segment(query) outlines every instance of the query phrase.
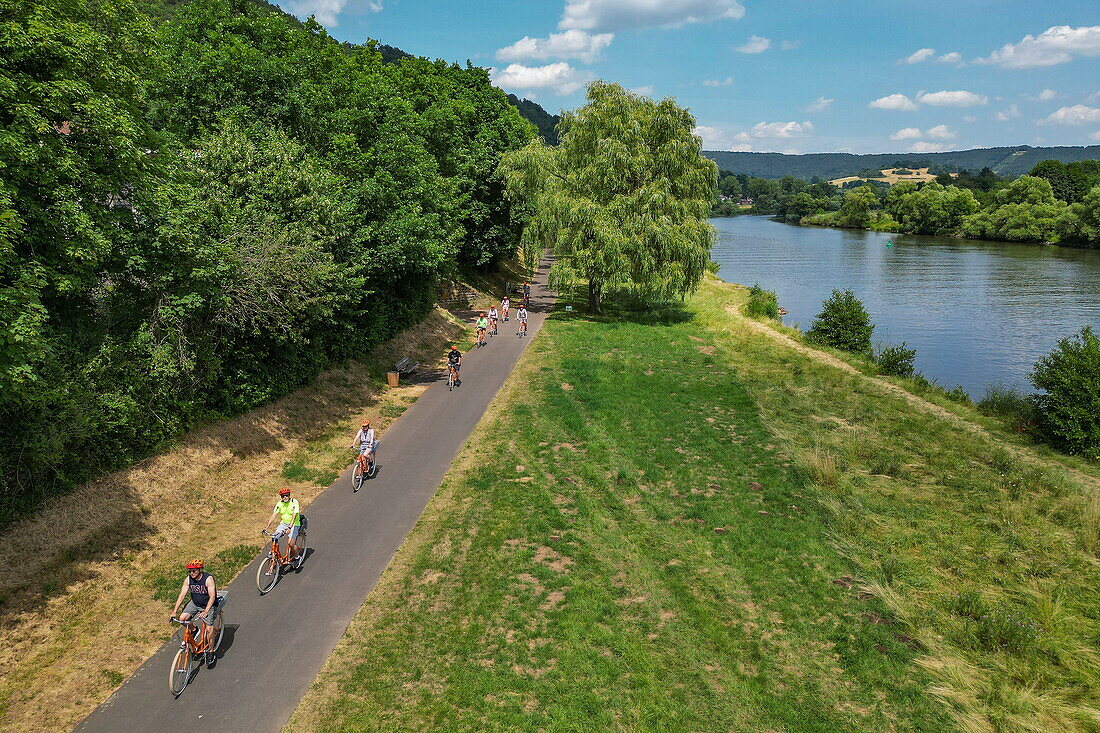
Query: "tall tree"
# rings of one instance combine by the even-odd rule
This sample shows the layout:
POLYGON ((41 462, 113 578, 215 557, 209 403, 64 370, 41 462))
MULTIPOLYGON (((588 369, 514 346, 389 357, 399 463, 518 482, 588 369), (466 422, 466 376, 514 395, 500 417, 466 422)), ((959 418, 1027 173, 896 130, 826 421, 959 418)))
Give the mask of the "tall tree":
POLYGON ((585 106, 564 114, 560 125, 561 143, 553 149, 538 141, 502 157, 501 168, 510 195, 522 198, 533 212, 522 238, 529 250, 551 247, 559 256, 550 273, 552 283, 561 284, 581 279, 587 283, 590 312, 599 313, 606 288, 625 284, 646 297, 682 296, 695 289, 703 275, 715 233, 708 220, 712 196, 717 184, 717 166, 701 155, 693 116, 670 99, 657 102, 610 83, 595 82, 588 87, 585 106))

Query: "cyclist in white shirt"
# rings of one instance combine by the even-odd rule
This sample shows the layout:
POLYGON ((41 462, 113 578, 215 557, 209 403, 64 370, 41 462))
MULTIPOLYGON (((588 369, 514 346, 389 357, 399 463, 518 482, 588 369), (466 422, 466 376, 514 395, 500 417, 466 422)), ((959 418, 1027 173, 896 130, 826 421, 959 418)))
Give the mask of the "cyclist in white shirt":
POLYGON ((509 320, 510 300, 506 294, 501 301, 501 316, 503 321, 507 322, 509 320))
POLYGON ((491 333, 496 334, 498 331, 498 324, 499 314, 498 310, 495 306, 491 306, 488 312, 488 315, 490 323, 490 329, 491 333))
POLYGON ((360 429, 353 440, 351 447, 358 450, 360 454, 357 460, 359 460, 363 471, 367 471, 374 458, 375 432, 369 420, 365 420, 362 424, 360 429))
POLYGON ((517 311, 517 318, 520 324, 520 330, 525 334, 527 330, 528 312, 522 303, 517 311))

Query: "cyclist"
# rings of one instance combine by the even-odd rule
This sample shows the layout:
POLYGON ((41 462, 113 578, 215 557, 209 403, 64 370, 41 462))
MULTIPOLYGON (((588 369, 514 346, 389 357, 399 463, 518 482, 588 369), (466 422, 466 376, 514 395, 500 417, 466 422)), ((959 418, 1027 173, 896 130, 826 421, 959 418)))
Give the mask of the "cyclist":
POLYGON ((517 318, 519 322, 519 326, 521 334, 526 334, 527 330, 528 312, 525 306, 521 304, 517 312, 517 318))
POLYGON ((501 313, 502 319, 505 323, 509 320, 510 300, 507 294, 503 298, 501 302, 501 313))
POLYGON ((369 420, 365 420, 362 424, 360 429, 355 436, 351 448, 358 449, 359 453, 358 460, 364 472, 368 471, 370 465, 373 461, 374 457, 375 432, 369 420))
POLYGON ((490 333, 494 335, 498 334, 498 326, 499 314, 496 306, 491 306, 488 312, 488 315, 490 323, 490 333))
POLYGON ((523 306, 525 307, 529 305, 530 295, 530 286, 528 282, 524 281, 522 285, 523 301, 523 306))
MULTIPOLYGON (((216 605, 217 601, 216 585, 212 576, 204 571, 204 561, 200 559, 189 562, 186 566, 187 572, 170 618, 176 618, 180 607, 186 596, 191 595, 186 605, 178 617, 179 621, 186 623, 193 617, 201 622, 201 638, 205 644, 208 633, 207 629, 212 626, 216 619, 217 609, 216 605)), ((207 651, 207 663, 212 662, 213 652, 207 651)))
POLYGON ((462 356, 456 345, 452 345, 447 355, 448 365, 453 380, 456 386, 460 384, 459 371, 461 366, 462 356))
POLYGON ((477 346, 480 347, 486 345, 485 336, 489 323, 487 318, 485 312, 481 312, 476 322, 477 338, 477 346))
POLYGON ((288 533, 287 555, 292 557, 291 562, 295 562, 299 559, 297 551, 296 540, 299 534, 301 521, 299 502, 291 497, 291 488, 285 487, 279 491, 280 500, 276 503, 273 513, 264 529, 269 530, 273 521, 277 518, 281 521, 273 534, 278 536, 285 532, 288 533))

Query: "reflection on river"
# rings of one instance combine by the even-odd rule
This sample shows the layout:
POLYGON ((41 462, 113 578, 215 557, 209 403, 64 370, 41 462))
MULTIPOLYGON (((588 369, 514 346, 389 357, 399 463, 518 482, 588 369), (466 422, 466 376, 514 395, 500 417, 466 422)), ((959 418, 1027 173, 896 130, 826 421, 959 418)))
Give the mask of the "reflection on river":
POLYGON ((1030 389, 1026 377, 1034 362, 1053 348, 1058 339, 1076 333, 1085 324, 1100 329, 1100 251, 981 242, 944 237, 901 235, 786 225, 764 217, 713 218, 719 236, 712 258, 721 265, 719 275, 725 280, 747 285, 755 283, 778 294, 780 305, 790 310, 784 321, 806 329, 833 288, 850 289, 864 302, 876 327, 873 340, 877 343, 906 343, 917 350, 917 370, 947 386, 961 385, 977 399, 989 385, 1000 384, 1030 389))

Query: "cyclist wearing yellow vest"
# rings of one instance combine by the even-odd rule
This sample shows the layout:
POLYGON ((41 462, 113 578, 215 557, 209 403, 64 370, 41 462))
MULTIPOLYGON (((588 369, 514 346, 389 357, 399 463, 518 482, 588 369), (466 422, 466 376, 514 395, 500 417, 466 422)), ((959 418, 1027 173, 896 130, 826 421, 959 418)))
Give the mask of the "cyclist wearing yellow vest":
POLYGON ((289 531, 287 553, 293 557, 293 561, 297 561, 298 557, 296 540, 299 533, 301 520, 299 502, 291 497, 291 489, 284 488, 279 492, 280 500, 276 503, 273 513, 264 529, 269 530, 272 523, 277 517, 280 522, 274 533, 276 536, 289 531))

